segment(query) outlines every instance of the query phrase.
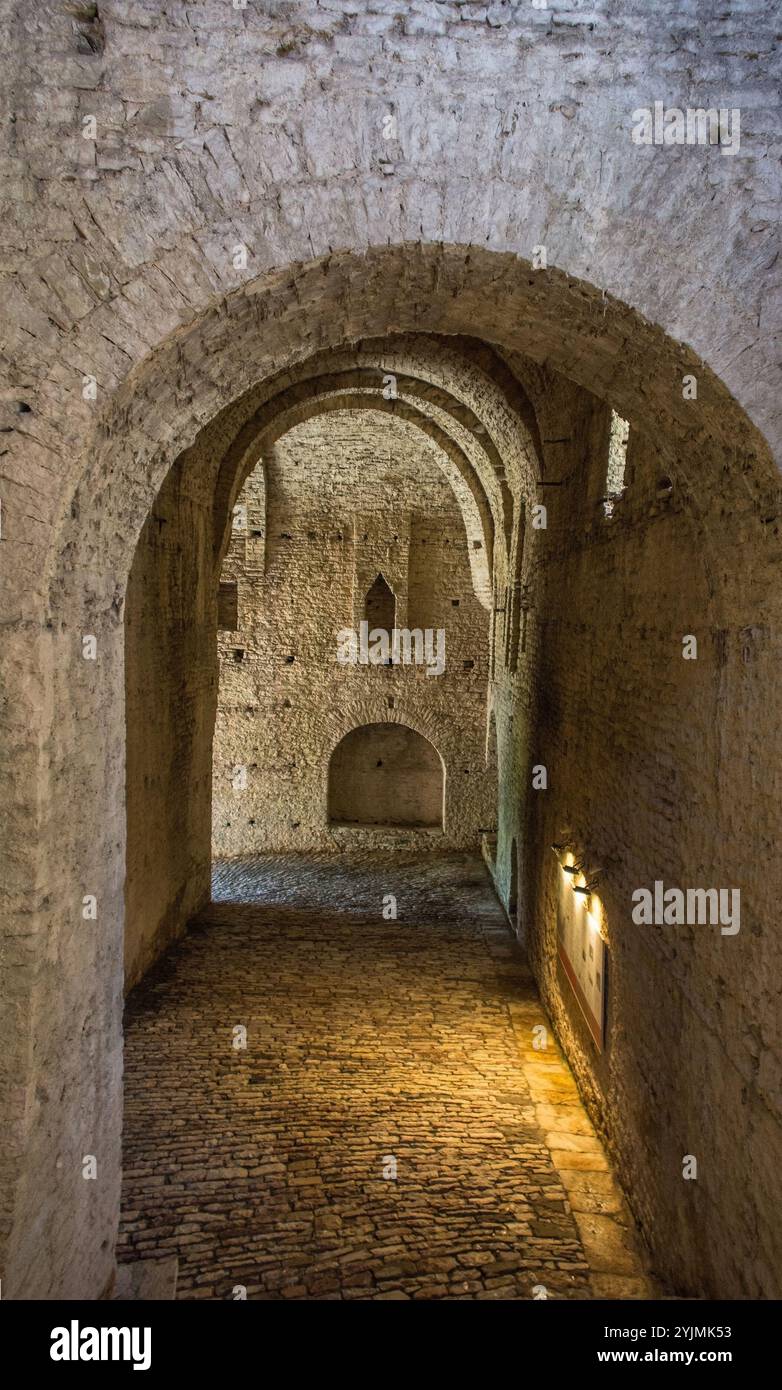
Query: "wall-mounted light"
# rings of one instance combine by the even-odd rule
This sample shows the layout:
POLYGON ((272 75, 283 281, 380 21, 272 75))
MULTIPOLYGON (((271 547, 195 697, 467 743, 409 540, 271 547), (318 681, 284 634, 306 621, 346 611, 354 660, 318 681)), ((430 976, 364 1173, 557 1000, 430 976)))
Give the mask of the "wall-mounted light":
POLYGON ((578 884, 573 884, 574 892, 582 896, 587 897, 594 893, 598 886, 600 878, 601 871, 597 869, 593 869, 586 871, 582 869, 580 876, 582 881, 578 884))
POLYGON ((564 873, 570 876, 577 875, 580 871, 579 865, 574 860, 574 856, 568 842, 566 841, 552 843, 550 847, 560 863, 560 867, 564 873), (567 862, 563 862, 563 855, 567 856, 567 862))
POLYGON ((597 885, 601 872, 600 868, 592 867, 585 869, 583 858, 579 857, 572 847, 572 839, 551 843, 552 852, 557 856, 562 873, 566 875, 573 892, 586 901, 587 910, 590 906, 589 900, 597 885), (567 861, 563 863, 563 853, 567 861))
POLYGON ((602 915, 602 903, 596 891, 599 870, 595 870, 586 875, 582 874, 580 883, 571 882, 574 894, 583 902, 586 910, 586 921, 591 933, 600 936, 604 935, 601 929, 602 915))

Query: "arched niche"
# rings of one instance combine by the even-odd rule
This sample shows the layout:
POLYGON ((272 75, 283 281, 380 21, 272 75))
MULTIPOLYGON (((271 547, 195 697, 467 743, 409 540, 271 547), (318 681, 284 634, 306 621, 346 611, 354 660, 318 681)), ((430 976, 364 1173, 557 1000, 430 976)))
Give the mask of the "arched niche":
POLYGON ((443 828, 444 769, 439 753, 425 737, 406 725, 388 722, 362 725, 346 734, 331 753, 328 774, 328 813, 330 822, 345 825, 404 827, 427 829, 443 828))

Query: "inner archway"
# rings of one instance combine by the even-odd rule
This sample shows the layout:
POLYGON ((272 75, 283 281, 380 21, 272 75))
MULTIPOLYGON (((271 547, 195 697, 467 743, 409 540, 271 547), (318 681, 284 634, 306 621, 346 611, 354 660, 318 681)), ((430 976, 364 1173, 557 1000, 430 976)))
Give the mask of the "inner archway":
MULTIPOLYGON (((496 787, 483 778, 480 764, 489 650, 485 597, 492 564, 502 565, 502 552, 485 554, 486 535, 469 530, 470 497, 452 468, 442 430, 432 436, 407 414, 369 409, 369 392, 308 397, 306 410, 291 410, 289 381, 282 399, 246 432, 242 450, 228 450, 241 476, 223 495, 231 510, 230 529, 218 555, 220 587, 235 594, 236 623, 217 634, 218 682, 212 777, 212 845, 215 861, 261 852, 336 851, 344 840, 328 808, 328 768, 334 745, 355 725, 390 721, 421 731, 456 775, 445 778, 447 806, 438 805, 436 823, 448 826, 442 846, 474 846, 481 824, 496 814, 496 787), (481 583, 476 583, 475 555, 481 556, 481 583), (451 712, 458 706, 461 718, 455 728, 451 712)), ((228 468, 224 458, 218 480, 218 496, 228 468)), ((380 832, 362 838, 380 846, 380 832)), ((375 374, 374 390, 380 394, 382 374, 375 374)), ((398 823, 393 808, 388 809, 388 823, 398 823)), ((364 825, 384 823, 368 816, 364 825)))

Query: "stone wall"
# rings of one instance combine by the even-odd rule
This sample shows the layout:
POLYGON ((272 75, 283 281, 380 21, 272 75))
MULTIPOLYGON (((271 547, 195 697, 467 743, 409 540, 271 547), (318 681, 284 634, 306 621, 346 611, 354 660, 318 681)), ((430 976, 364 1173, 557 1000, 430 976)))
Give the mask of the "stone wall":
POLYGON ((330 825, 327 804, 330 761, 339 742, 355 727, 387 721, 423 733, 443 760, 446 792, 443 844, 469 847, 496 818, 496 780, 486 772, 484 757, 489 619, 473 590, 464 520, 445 475, 439 450, 407 422, 367 411, 338 411, 296 426, 266 451, 237 498, 235 524, 220 578, 238 584, 238 630, 219 633, 220 685, 214 752, 214 853, 230 857, 269 849, 345 849, 346 842, 377 843, 381 831, 330 825), (392 666, 338 664, 338 634, 345 628, 357 632, 366 615, 366 596, 380 573, 395 593, 397 628, 428 630, 444 632, 444 671, 428 676, 426 663, 392 666))
POLYGON ((169 475, 142 531, 128 583, 126 626, 126 790, 127 846, 125 900, 125 988, 130 989, 167 944, 210 896, 211 859, 209 849, 211 782, 211 747, 217 684, 214 638, 216 598, 212 582, 212 496, 204 477, 182 460, 169 475))
POLYGON ((690 1296, 778 1297, 782 1236, 777 1218, 780 1161, 778 1020, 769 981, 778 968, 772 884, 756 858, 764 839, 764 807, 777 792, 778 772, 765 755, 756 683, 777 642, 758 619, 762 583, 741 582, 741 558, 765 548, 771 576, 778 541, 727 480, 719 498, 691 492, 685 477, 693 459, 671 461, 658 440, 630 430, 626 490, 608 518, 602 500, 605 491, 609 418, 603 404, 584 396, 568 409, 560 387, 556 393, 565 444, 546 490, 549 523, 533 583, 527 652, 515 679, 500 671, 494 694, 499 746, 500 795, 497 879, 506 903, 510 894, 512 842, 519 844, 521 890, 518 925, 544 998, 597 1127, 610 1148, 660 1274, 690 1296), (605 1048, 598 1051, 557 953, 557 913, 564 878, 551 843, 568 844, 587 870, 600 868, 597 895, 609 958, 605 1048), (723 936, 719 924, 639 926, 632 921, 632 892, 659 879, 668 887, 732 888, 741 892, 741 930, 723 936), (683 659, 684 636, 697 636, 697 660, 683 659), (697 1158, 697 1181, 682 1177, 686 1155, 697 1158), (547 788, 535 789, 533 768, 546 766, 547 788))
MULTIPOLYGON (((513 831, 525 866, 522 912, 542 983, 586 1092, 601 1086, 613 1143, 662 1266, 689 1287, 703 1247, 706 1290, 777 1292, 779 1192, 778 930, 778 726, 780 368, 772 341, 778 314, 778 53, 774 10, 756 0, 714 10, 689 0, 595 0, 594 5, 368 4, 158 4, 107 0, 92 19, 57 3, 4 6, 2 430, 3 890, 0 1207, 4 1297, 98 1297, 112 1281, 119 1175, 125 870, 125 622, 127 587, 136 547, 172 465, 201 435, 203 468, 216 468, 241 427, 245 395, 312 359, 385 334, 469 336, 503 352, 535 400, 551 496, 559 559, 529 616, 530 659, 540 650, 542 674, 499 679, 495 697, 503 782, 497 862, 502 885, 513 831), (565 820, 596 855, 626 854, 603 886, 613 974, 612 1059, 594 1060, 545 960, 554 868, 543 818, 565 820), (574 481, 591 450, 588 408, 567 452, 569 398, 556 373, 618 410, 657 450, 676 487, 668 513, 628 507, 604 533, 574 481), (670 869, 741 885, 747 912, 726 971, 712 941, 635 937, 626 927, 627 890, 670 869), (633 109, 658 101, 742 108, 742 149, 635 147, 629 138, 633 109), (525 832, 529 762, 539 756, 538 713, 554 791, 525 832), (670 664, 663 627, 684 625, 701 637, 701 665, 670 664), (674 1179, 671 1144, 706 1155, 697 1184, 674 1179), (594 737, 582 688, 589 649, 599 668, 594 737), (628 777, 628 740, 638 738, 642 797, 628 777), (652 1084, 674 1074, 671 1121, 652 1084), (693 1097, 697 1135, 682 1137, 685 1098, 693 1097), (82 1180, 84 1153, 99 1155, 99 1182, 82 1180), (86 893, 98 899, 98 926, 80 915, 86 893), (697 373, 698 399, 683 401, 682 376, 697 373), (98 660, 84 660, 82 636, 96 637, 98 660), (543 244, 548 269, 532 272, 533 249, 543 244), (621 670, 609 632, 629 644, 621 670)), ((165 916, 174 884, 161 884, 150 909, 165 916)), ((472 379, 466 366, 452 373, 465 404, 472 379)), ((415 367, 430 389, 436 368, 415 367)))

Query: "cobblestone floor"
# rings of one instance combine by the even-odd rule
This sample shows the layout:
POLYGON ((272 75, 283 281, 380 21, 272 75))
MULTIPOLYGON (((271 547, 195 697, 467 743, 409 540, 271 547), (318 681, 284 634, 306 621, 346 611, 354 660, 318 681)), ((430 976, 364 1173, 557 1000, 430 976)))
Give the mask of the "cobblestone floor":
POLYGON ((213 904, 132 994, 126 1015, 124 1181, 120 1260, 179 1258, 178 1299, 232 1299, 241 1285, 249 1299, 574 1298, 651 1296, 622 1199, 553 1037, 546 1053, 532 1049, 532 1027, 544 1021, 533 985, 479 860, 463 855, 393 858, 271 857, 216 867, 213 904), (397 921, 382 918, 383 895, 397 896, 397 921), (246 1049, 233 1047, 236 1026, 247 1028, 246 1049))

